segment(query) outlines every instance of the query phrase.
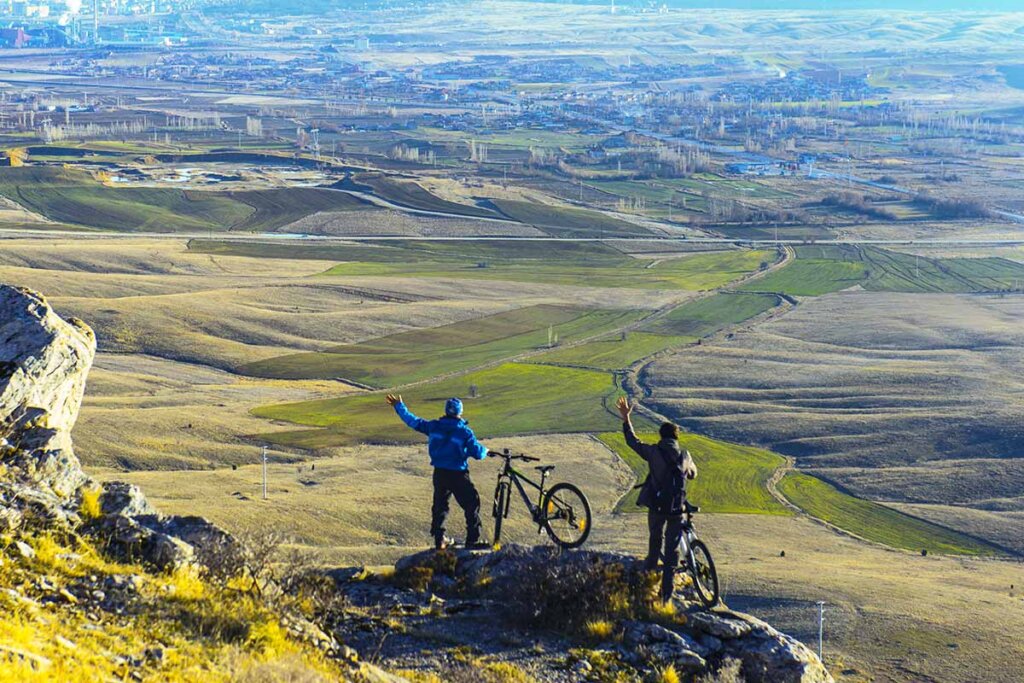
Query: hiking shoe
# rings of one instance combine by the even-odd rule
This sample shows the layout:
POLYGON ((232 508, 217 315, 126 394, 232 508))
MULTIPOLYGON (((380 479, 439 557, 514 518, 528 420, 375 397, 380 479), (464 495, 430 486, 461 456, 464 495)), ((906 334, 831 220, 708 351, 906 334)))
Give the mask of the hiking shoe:
POLYGON ((492 544, 484 541, 479 541, 472 543, 467 543, 465 547, 468 550, 489 550, 493 548, 492 544))
POLYGON ((453 547, 455 545, 455 541, 451 538, 446 536, 442 536, 435 539, 435 550, 442 550, 453 547))

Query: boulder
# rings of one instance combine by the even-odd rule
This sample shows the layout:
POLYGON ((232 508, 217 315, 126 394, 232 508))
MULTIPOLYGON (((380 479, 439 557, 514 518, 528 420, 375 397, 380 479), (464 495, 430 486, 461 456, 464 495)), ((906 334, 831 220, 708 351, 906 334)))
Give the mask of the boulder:
POLYGON ((136 485, 128 484, 124 482, 115 481, 104 483, 100 498, 100 505, 102 513, 106 515, 121 515, 129 517, 135 517, 143 515, 156 515, 156 511, 136 485))
POLYGON ((89 327, 77 319, 63 320, 53 310, 42 296, 29 290, 0 284, 0 439, 0 447, 9 477, 66 498, 74 494, 88 480, 72 450, 71 431, 77 418, 85 388, 87 374, 95 354, 96 337, 89 327))

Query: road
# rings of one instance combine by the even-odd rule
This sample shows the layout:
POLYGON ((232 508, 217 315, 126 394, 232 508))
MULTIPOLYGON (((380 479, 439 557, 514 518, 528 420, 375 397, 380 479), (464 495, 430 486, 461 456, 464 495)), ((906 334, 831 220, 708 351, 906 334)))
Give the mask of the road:
MULTIPOLYGON (((247 242, 270 242, 293 241, 312 243, 335 243, 396 241, 441 242, 480 241, 517 241, 530 242, 657 243, 742 245, 765 247, 807 245, 803 239, 738 239, 704 237, 535 237, 485 236, 391 236, 369 235, 337 236, 288 233, 179 232, 120 232, 116 231, 15 228, 0 228, 0 239, 29 238, 47 239, 62 238, 101 239, 130 239, 209 240, 247 242)), ((813 245, 935 246, 939 247, 1024 246, 1024 231, 1019 238, 991 239, 923 239, 907 240, 885 239, 842 239, 814 240, 813 245)), ((451 217, 474 220, 478 218, 450 214, 451 217)), ((507 220, 479 218, 486 221, 508 222, 507 220)))

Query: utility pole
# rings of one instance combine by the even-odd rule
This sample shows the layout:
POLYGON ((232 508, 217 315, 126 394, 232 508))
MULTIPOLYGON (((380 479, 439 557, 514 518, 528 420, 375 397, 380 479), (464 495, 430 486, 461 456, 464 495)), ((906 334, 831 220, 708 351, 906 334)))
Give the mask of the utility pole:
MULTIPOLYGON (((266 501, 266 447, 264 444, 263 449, 263 500, 266 501)), ((822 649, 821 648, 819 643, 818 650, 822 649)))
POLYGON ((819 608, 819 622, 818 653, 818 657, 823 663, 823 635, 824 613, 824 607, 826 603, 823 601, 818 601, 817 604, 819 608))

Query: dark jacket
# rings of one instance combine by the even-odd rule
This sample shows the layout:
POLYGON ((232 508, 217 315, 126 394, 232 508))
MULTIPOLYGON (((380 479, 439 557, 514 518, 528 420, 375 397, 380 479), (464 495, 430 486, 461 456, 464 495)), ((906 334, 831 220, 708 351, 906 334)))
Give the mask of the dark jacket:
POLYGON ((623 432, 627 445, 648 463, 650 473, 642 485, 637 504, 649 507, 658 482, 666 485, 673 480, 673 469, 678 473, 675 478, 682 486, 679 492, 680 509, 664 511, 673 514, 681 513, 681 506, 685 499, 685 482, 687 478, 693 478, 696 473, 696 467, 689 452, 682 449, 675 439, 663 439, 657 444, 645 444, 638 439, 628 423, 623 422, 623 432))
POLYGON ((477 439, 465 420, 456 417, 446 416, 436 420, 426 420, 411 413, 403 402, 394 406, 396 412, 406 425, 415 430, 428 436, 428 449, 432 466, 441 469, 459 471, 468 471, 468 458, 482 460, 487 457, 487 450, 477 439))

